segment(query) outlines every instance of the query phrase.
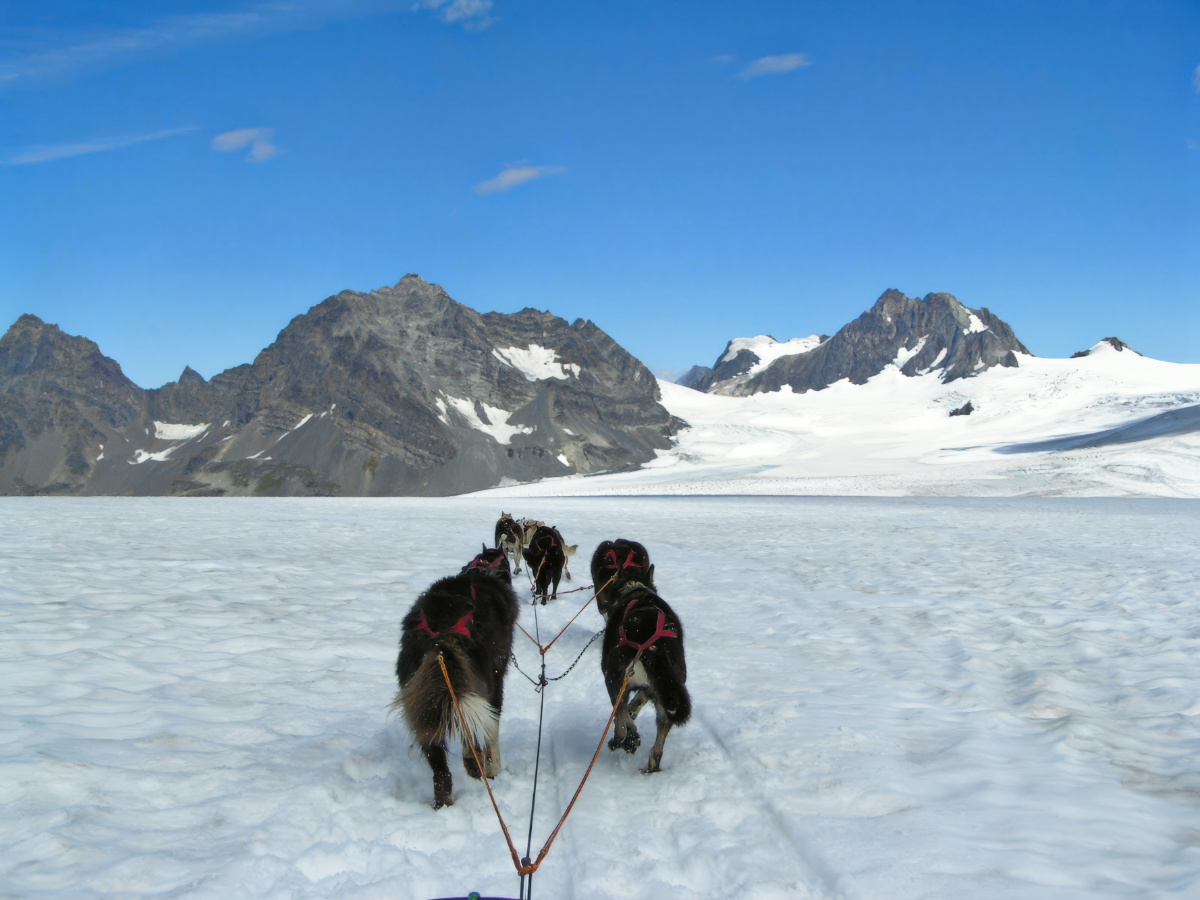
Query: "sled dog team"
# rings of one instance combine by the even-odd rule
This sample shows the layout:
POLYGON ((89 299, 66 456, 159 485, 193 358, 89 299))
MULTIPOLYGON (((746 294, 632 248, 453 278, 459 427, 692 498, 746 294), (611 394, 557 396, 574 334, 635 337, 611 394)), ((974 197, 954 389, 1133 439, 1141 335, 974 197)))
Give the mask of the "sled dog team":
MULTIPOLYGON (((512 572, 520 572, 523 560, 534 583, 535 601, 555 600, 562 573, 571 579, 566 560, 578 548, 566 545, 556 527, 502 513, 495 529, 495 548, 485 548, 456 575, 438 580, 419 597, 403 620, 396 671, 400 689, 392 708, 400 709, 433 772, 434 809, 453 804, 453 789, 446 742, 457 735, 461 745, 464 770, 473 778, 500 774, 499 726, 504 687, 520 605, 512 585, 512 572)), ((687 688, 682 625, 673 610, 656 592, 647 548, 634 540, 603 541, 592 554, 591 573, 597 606, 606 623, 601 646, 601 667, 610 704, 616 704, 628 670, 631 678, 617 710, 609 749, 635 753, 642 742, 634 720, 647 702, 655 705, 657 734, 643 773, 659 772, 665 740, 672 726, 686 724, 692 708, 687 688)))

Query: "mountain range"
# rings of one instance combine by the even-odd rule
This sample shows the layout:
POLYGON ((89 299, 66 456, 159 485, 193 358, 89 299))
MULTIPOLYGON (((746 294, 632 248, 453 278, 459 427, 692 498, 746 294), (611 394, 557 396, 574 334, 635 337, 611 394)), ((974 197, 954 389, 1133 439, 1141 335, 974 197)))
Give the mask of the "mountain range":
POLYGON ((392 287, 336 294, 292 320, 255 360, 206 379, 186 366, 177 382, 143 391, 91 341, 24 314, 0 340, 0 495, 362 496, 443 495, 486 490, 513 492, 1020 493, 1092 492, 1200 494, 1200 461, 1189 435, 1200 431, 1200 368, 1146 359, 1113 337, 1068 360, 1036 359, 1000 317, 939 292, 915 299, 891 289, 838 333, 779 341, 769 336, 731 339, 711 367, 696 366, 675 385, 658 379, 591 321, 567 322, 547 312, 477 313, 413 274, 392 287), (1129 442, 1157 447, 1154 458, 1130 455, 1129 442), (1049 460, 1044 478, 1029 460, 1049 460))
POLYGON ((369 294, 344 291, 295 318, 253 362, 230 369, 207 381, 190 368, 164 387, 143 391, 87 338, 71 336, 31 315, 21 316, 0 341, 0 494, 250 495, 442 495, 559 475, 622 470, 652 460, 682 425, 661 406, 658 383, 650 371, 589 320, 569 323, 547 312, 477 313, 414 274, 369 294))

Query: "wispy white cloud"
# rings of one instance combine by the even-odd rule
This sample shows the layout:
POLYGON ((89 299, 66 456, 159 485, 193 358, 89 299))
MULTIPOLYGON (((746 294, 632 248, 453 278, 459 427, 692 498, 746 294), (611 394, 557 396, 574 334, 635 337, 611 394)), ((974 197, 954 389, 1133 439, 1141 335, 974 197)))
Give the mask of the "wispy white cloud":
POLYGON ((274 131, 270 128, 245 128, 222 133, 213 138, 212 148, 219 152, 236 152, 249 147, 249 152, 246 157, 247 161, 264 162, 277 154, 280 150, 271 143, 274 131))
POLYGON ((741 78, 748 79, 769 75, 784 74, 812 64, 812 59, 805 53, 793 53, 763 57, 753 62, 739 73, 741 78))
POLYGON ((61 144, 30 147, 2 161, 6 165, 28 165, 49 162, 82 155, 115 150, 141 143, 158 140, 186 133, 195 130, 195 125, 140 135, 113 137, 61 144))
POLYGON ((498 20, 491 15, 494 0, 418 0, 413 9, 435 10, 439 19, 448 24, 462 24, 465 29, 475 31, 482 31, 498 20))
POLYGON ((736 61, 736 57, 731 54, 721 54, 711 57, 711 61, 716 64, 724 66, 728 66, 734 64, 736 61))
POLYGON ((508 166, 500 174, 493 178, 476 185, 474 191, 482 195, 487 195, 504 192, 532 180, 550 175, 566 172, 565 168, 556 166, 508 166))
POLYGON ((1192 77, 1192 85, 1197 92, 1200 92, 1200 65, 1198 65, 1194 71, 1192 77))
POLYGON ((75 31, 41 33, 36 40, 15 41, 10 38, 6 44, 17 49, 0 58, 0 87, 13 87, 50 77, 57 77, 92 68, 122 64, 149 54, 168 52, 201 43, 250 37, 271 33, 313 27, 327 21, 354 17, 403 8, 408 0, 265 0, 234 11, 220 13, 168 16, 139 27, 97 30, 82 35, 75 31))

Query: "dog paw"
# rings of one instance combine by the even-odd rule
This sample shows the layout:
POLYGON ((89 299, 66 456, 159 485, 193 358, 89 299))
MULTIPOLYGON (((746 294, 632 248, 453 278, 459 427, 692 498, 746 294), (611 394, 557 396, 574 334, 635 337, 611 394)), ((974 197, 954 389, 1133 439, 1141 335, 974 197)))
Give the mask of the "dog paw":
POLYGON ((661 763, 661 754, 656 755, 652 752, 645 767, 642 767, 639 771, 644 774, 652 774, 661 771, 660 765, 661 763))
POLYGON ((467 775, 472 778, 478 780, 482 777, 480 770, 473 756, 464 756, 463 761, 464 769, 467 775))
POLYGON ((434 811, 446 806, 453 805, 454 801, 452 794, 446 794, 444 795, 435 795, 433 806, 434 811))
POLYGON ((639 734, 635 729, 630 729, 622 741, 615 736, 607 743, 610 750, 622 749, 629 754, 634 754, 640 746, 641 739, 639 734))

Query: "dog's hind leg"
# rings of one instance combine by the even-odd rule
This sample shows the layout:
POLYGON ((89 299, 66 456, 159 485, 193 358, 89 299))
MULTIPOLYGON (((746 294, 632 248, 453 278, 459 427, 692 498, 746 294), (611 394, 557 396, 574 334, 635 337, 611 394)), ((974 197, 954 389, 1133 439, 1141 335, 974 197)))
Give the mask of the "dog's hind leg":
MULTIPOLYGON (((498 734, 487 736, 482 746, 476 746, 476 750, 482 760, 488 778, 492 779, 498 776, 502 769, 502 764, 498 742, 498 734)), ((462 747, 464 769, 468 776, 477 780, 482 778, 480 771, 470 744, 464 741, 462 747)))
POLYGON ((634 754, 640 746, 641 740, 639 732, 630 715, 627 702, 623 699, 617 715, 613 738, 607 743, 610 750, 624 749, 627 754, 634 754))
POLYGON ((660 771, 660 765, 666 738, 672 726, 671 720, 665 715, 663 710, 658 709, 656 704, 657 732, 656 740, 650 752, 647 764, 641 771, 648 774, 660 771))
MULTIPOLYGON (((608 748, 612 751, 623 749, 630 754, 635 753, 640 745, 640 735, 630 713, 629 706, 629 697, 628 692, 621 698, 615 719, 614 734, 608 743, 608 748)), ((614 691, 610 684, 610 696, 614 696, 620 689, 619 681, 614 691)))
POLYGON ((433 772, 434 800, 433 806, 435 810, 453 804, 454 800, 453 795, 452 778, 447 759, 446 749, 442 743, 438 742, 430 745, 422 745, 422 750, 433 772))
POLYGON ((651 698, 646 690, 640 690, 635 692, 630 691, 629 708, 630 718, 635 720, 642 709, 651 698))

